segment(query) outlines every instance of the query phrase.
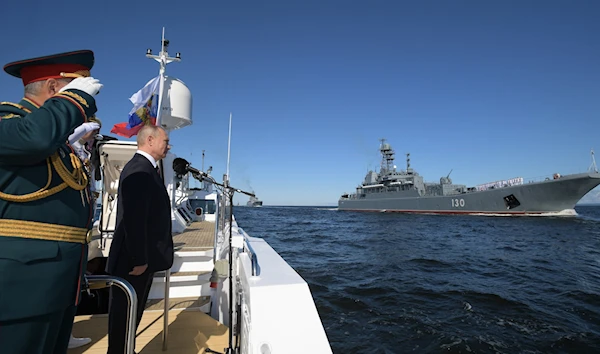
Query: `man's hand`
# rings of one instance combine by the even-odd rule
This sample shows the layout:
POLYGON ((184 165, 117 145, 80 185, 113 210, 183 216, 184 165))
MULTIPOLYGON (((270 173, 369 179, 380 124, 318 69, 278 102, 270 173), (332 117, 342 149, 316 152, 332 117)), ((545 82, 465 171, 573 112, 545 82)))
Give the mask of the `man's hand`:
POLYGON ((99 81, 99 80, 92 77, 78 77, 73 80, 58 91, 61 92, 70 89, 77 89, 83 91, 92 96, 94 96, 98 94, 100 90, 103 86, 99 81))
POLYGON ((137 266, 133 267, 133 269, 130 273, 129 271, 129 275, 132 275, 137 276, 142 274, 146 271, 147 267, 147 264, 139 266, 137 266))
POLYGON ((68 139, 70 144, 72 144, 76 141, 78 140, 87 133, 95 130, 100 129, 100 125, 98 123, 94 122, 86 122, 88 123, 84 123, 75 129, 73 133, 70 135, 68 139))

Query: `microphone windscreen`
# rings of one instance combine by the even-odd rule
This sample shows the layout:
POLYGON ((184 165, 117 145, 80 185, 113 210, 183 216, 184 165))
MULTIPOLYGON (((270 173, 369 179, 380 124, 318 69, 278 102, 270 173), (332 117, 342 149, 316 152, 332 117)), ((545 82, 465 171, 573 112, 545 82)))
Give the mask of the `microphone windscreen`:
POLYGON ((177 174, 182 175, 186 174, 188 172, 187 170, 188 162, 184 159, 179 157, 174 159, 173 164, 173 169, 177 174))

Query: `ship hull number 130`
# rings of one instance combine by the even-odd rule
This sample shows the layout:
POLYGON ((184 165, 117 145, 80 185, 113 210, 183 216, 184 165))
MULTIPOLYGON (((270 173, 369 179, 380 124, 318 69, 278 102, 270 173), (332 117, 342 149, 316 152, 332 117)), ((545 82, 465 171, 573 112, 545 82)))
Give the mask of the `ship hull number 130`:
POLYGON ((463 207, 465 206, 465 202, 464 199, 451 198, 452 207, 463 207))

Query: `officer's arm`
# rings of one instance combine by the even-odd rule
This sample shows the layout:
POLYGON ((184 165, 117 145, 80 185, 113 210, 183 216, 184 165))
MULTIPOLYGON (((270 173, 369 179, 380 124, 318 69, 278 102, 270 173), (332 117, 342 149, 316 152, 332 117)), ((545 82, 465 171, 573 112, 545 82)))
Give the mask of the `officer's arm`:
POLYGON ((62 145, 67 141, 68 137, 76 127, 83 123, 97 111, 94 98, 83 91, 73 89, 61 92, 46 101, 41 108, 21 118, 4 119, 0 121, 0 162, 16 164, 29 164, 41 161, 54 153, 62 145))
POLYGON ((121 193, 123 212, 123 217, 122 221, 125 226, 126 235, 125 242, 125 246, 131 256, 130 262, 134 266, 138 266, 147 264, 148 252, 148 222, 151 210, 150 206, 151 202, 148 191, 151 186, 150 182, 151 176, 146 172, 138 172, 130 175, 121 181, 121 193))

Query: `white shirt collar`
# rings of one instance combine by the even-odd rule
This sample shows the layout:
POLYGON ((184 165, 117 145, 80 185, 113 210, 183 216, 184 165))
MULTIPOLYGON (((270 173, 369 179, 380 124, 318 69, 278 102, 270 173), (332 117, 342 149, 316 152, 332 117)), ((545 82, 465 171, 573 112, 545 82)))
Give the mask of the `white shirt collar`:
POLYGON ((150 161, 154 168, 158 167, 157 166, 157 164, 155 160, 152 156, 145 152, 140 150, 138 150, 135 152, 145 157, 150 161))

